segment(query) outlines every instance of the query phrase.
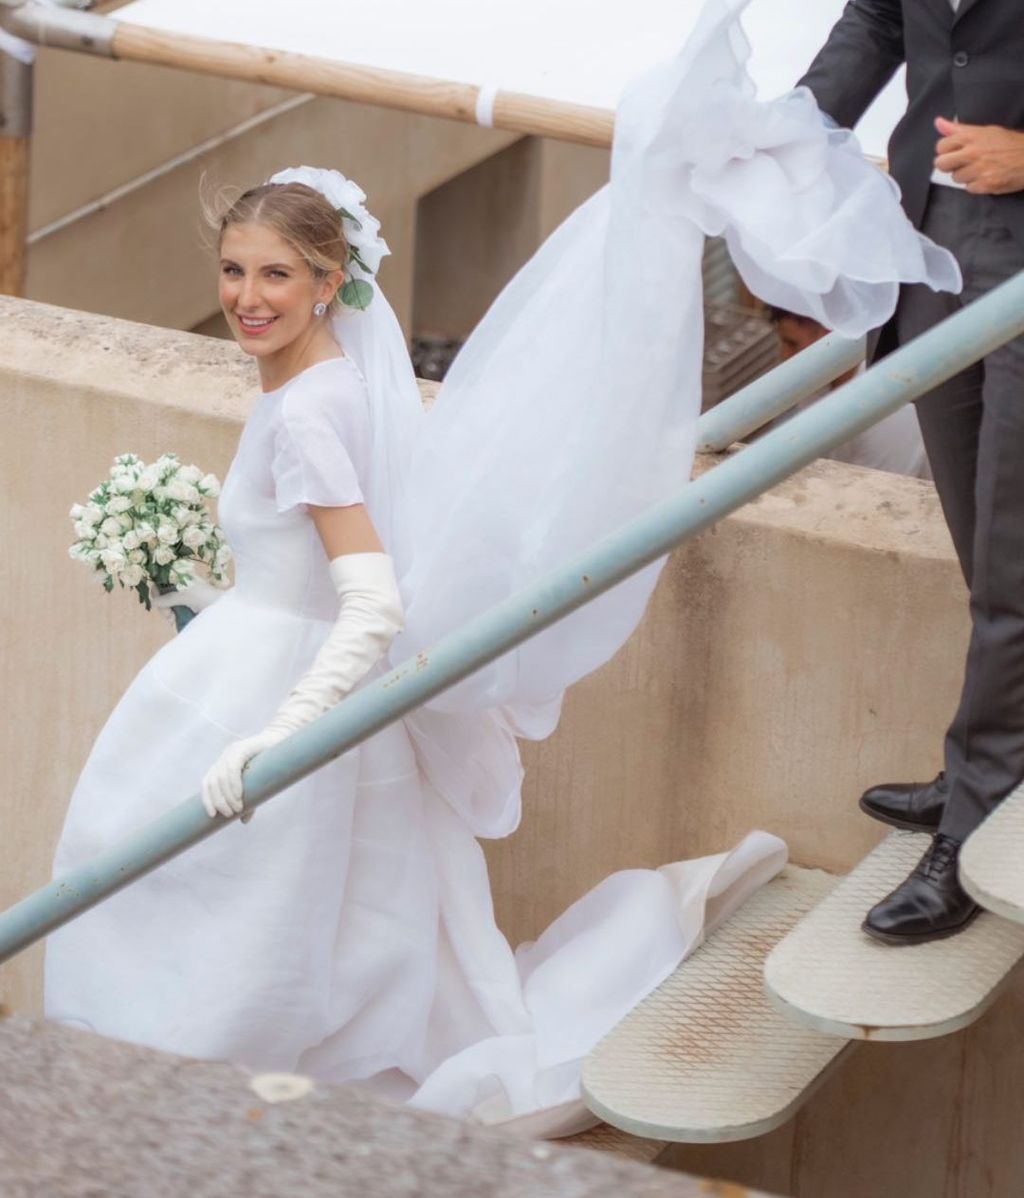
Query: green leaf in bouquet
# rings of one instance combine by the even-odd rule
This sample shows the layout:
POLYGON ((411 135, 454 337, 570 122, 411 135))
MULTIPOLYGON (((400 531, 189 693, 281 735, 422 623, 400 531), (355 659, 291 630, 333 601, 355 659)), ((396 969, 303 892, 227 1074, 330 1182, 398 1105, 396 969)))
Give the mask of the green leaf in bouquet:
POLYGON ((357 279, 349 279, 342 288, 342 302, 348 306, 360 310, 367 310, 373 298, 373 286, 365 280, 357 279))
POLYGON ((112 576, 107 574, 103 581, 103 587, 107 593, 111 593, 113 589, 114 583, 112 576))
POLYGON ((362 230, 362 223, 343 207, 339 207, 336 211, 340 218, 349 220, 354 226, 356 230, 362 230))
POLYGON ((147 581, 143 581, 136 587, 138 594, 140 603, 144 605, 147 611, 151 610, 150 591, 147 581))

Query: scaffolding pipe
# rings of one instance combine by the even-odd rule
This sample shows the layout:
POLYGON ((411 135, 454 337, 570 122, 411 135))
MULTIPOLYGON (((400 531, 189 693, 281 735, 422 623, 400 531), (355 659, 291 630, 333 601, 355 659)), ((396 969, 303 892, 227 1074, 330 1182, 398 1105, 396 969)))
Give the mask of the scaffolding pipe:
MULTIPOLYGON (((282 743, 255 758, 246 774, 244 804, 250 811, 470 674, 593 599, 825 453, 1024 332, 1024 276, 1021 272, 738 454, 731 457, 575 559, 442 639, 438 644, 360 690, 282 743)), ((138 832, 116 843, 94 860, 32 894, 0 916, 0 963, 117 891, 232 822, 208 817, 198 796, 193 796, 138 832)))

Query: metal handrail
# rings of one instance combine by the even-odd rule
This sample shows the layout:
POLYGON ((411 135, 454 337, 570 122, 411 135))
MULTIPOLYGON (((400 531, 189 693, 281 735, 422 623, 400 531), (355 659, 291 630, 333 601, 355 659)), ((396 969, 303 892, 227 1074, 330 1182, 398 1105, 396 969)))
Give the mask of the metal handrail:
MULTIPOLYGON (((428 650, 353 694, 282 744, 257 756, 246 775, 245 802, 252 809, 485 665, 604 592, 836 446, 1024 332, 1024 276, 1023 272, 902 348, 738 454, 727 459, 565 566, 476 618, 428 650)), ((39 889, 0 916, 0 963, 151 870, 226 826, 229 821, 208 818, 196 795, 83 866, 39 889)))
POLYGON ((850 339, 831 333, 755 380, 703 414, 698 423, 698 452, 719 452, 803 401, 813 396, 842 374, 860 364, 865 358, 866 338, 850 339))

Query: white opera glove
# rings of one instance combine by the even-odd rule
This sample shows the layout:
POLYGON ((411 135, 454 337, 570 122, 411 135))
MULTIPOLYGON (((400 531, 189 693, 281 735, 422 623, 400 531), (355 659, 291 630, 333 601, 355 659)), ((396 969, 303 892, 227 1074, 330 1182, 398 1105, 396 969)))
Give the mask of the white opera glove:
POLYGON ((203 578, 197 576, 185 587, 165 594, 151 593, 151 607, 161 612, 165 617, 173 622, 174 617, 170 609, 176 606, 188 607, 197 614, 217 601, 227 593, 226 589, 215 586, 203 578))
POLYGON ((218 813, 229 819, 243 811, 243 770, 250 760, 265 749, 277 744, 342 700, 386 652, 393 639, 402 631, 404 619, 401 599, 391 558, 382 552, 341 555, 330 562, 329 569, 339 597, 339 611, 332 630, 310 666, 266 728, 257 735, 229 744, 202 782, 202 800, 211 818, 218 813))

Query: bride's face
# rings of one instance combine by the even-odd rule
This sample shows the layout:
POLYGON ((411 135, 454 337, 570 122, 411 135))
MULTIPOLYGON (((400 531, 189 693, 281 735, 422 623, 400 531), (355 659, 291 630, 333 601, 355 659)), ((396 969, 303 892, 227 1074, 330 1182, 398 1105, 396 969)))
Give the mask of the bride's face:
POLYGON ((220 253, 219 300, 232 333, 245 352, 257 357, 268 357, 282 350, 308 331, 314 320, 313 309, 316 302, 330 300, 332 289, 327 280, 315 278, 308 264, 294 248, 273 229, 258 223, 230 225, 223 234, 220 253))

